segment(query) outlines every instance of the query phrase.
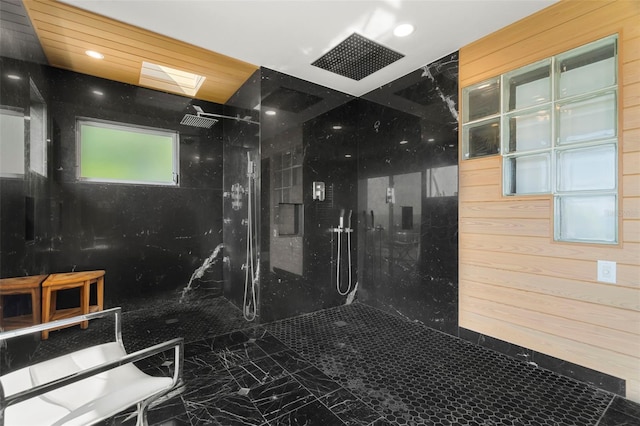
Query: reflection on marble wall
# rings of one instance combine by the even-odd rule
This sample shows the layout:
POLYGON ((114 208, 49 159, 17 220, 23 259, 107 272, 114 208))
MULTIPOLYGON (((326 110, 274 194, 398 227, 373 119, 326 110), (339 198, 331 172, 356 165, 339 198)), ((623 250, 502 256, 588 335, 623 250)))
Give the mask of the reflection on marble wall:
MULTIPOLYGON (((355 144, 354 134, 335 129, 346 110, 345 106, 352 98, 345 94, 268 69, 261 68, 261 130, 262 194, 261 301, 262 321, 268 321, 314 311, 343 303, 344 297, 338 296, 333 279, 336 265, 334 236, 329 229, 337 226, 340 209, 355 209, 355 205, 350 203, 355 197, 355 144), (313 200, 311 183, 315 181, 325 181, 329 196, 323 201, 313 200), (347 151, 352 154, 352 158, 345 158, 347 151)), ((357 267, 354 255, 353 270, 357 267)))
POLYGON ((260 153, 259 148, 260 136, 259 113, 252 108, 259 103, 260 89, 260 73, 257 71, 229 101, 224 108, 225 116, 243 119, 222 118, 224 157, 223 174, 224 196, 222 201, 223 209, 223 232, 225 263, 223 271, 225 296, 237 306, 243 309, 249 319, 259 318, 259 303, 260 233, 260 153), (248 254, 246 245, 250 240, 254 251, 248 254), (254 164, 249 177, 249 160, 254 164), (253 232, 249 239, 247 232, 251 226, 253 232), (249 222, 249 207, 251 207, 251 222, 249 222))
MULTIPOLYGON (((185 113, 192 112, 191 104, 197 104, 208 112, 221 112, 221 106, 205 102, 55 69, 50 69, 49 78, 56 81, 52 96, 52 118, 55 130, 54 136, 53 187, 58 206, 54 213, 53 222, 57 232, 52 245, 52 262, 56 270, 103 269, 107 270, 105 296, 112 305, 123 299, 139 297, 164 291, 184 288, 192 274, 207 259, 222 240, 221 229, 222 164, 221 125, 206 129, 179 125, 185 113), (77 182, 75 175, 75 119, 80 116, 175 131, 179 131, 179 186, 157 186, 122 184, 101 184, 77 182)), ((221 264, 217 264, 197 283, 221 293, 221 264)))
MULTIPOLYGON (((44 68, 38 65, 0 57, 0 113, 13 115, 22 127, 23 140, 6 140, 7 134, 6 129, 2 129, 2 157, 6 156, 7 143, 23 150, 23 162, 14 166, 22 170, 21 175, 7 176, 5 168, 0 166, 0 238, 0 277, 9 277, 43 273, 47 271, 49 264, 48 254, 50 235, 48 218, 50 213, 50 193, 45 170, 37 166, 31 154, 32 124, 31 116, 34 112, 33 91, 38 91, 42 97, 49 97, 49 83, 44 75, 44 68), (15 78, 7 78, 11 74, 15 78)), ((43 133, 38 143, 43 144, 45 152, 49 151, 46 139, 49 135, 49 126, 43 122, 43 133)))
POLYGON ((457 110, 457 53, 454 53, 363 96, 359 109, 360 134, 358 162, 358 211, 360 215, 359 262, 360 300, 453 334, 457 334, 457 163, 458 159, 457 110))

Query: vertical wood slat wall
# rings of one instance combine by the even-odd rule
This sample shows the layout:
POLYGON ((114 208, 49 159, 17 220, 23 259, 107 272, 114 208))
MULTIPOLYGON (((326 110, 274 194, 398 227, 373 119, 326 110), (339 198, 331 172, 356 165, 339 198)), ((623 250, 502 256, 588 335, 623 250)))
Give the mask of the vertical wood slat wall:
POLYGON ((640 2, 632 0, 602 1, 568 1, 564 0, 463 48, 460 52, 460 90, 467 86, 615 33, 619 34, 619 197, 620 245, 614 246, 553 242, 553 200, 551 196, 502 196, 502 165, 500 156, 460 161, 459 217, 460 271, 459 322, 462 327, 624 379, 628 398, 640 403, 640 2), (617 284, 600 283, 596 280, 597 260, 617 261, 617 284))

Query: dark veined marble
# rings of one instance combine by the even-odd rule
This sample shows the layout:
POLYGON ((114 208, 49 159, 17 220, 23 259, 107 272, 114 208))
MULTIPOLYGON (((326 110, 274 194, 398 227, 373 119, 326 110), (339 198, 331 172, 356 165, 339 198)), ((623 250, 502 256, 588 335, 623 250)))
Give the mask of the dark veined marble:
MULTIPOLYGON (((224 298, 206 299, 197 303, 168 306, 162 298, 150 301, 146 308, 123 312, 123 338, 130 351, 170 337, 175 332, 173 318, 185 318, 199 310, 202 315, 194 316, 193 331, 185 336, 184 380, 178 388, 152 405, 148 417, 150 425, 306 425, 310 426, 351 425, 393 425, 426 424, 432 425, 583 426, 612 426, 637 425, 640 418, 640 405, 593 386, 510 357, 361 303, 356 303, 248 328, 238 309, 224 298), (201 326, 199 318, 209 317, 208 326, 201 326), (158 327, 158 312, 165 321, 158 327)), ((25 362, 57 355, 80 345, 110 338, 111 325, 97 322, 85 330, 73 327, 51 333, 49 340, 2 349, 4 363, 11 357, 13 369, 25 362)), ((148 374, 169 373, 173 366, 161 357, 141 366, 148 374)), ((135 417, 132 408, 104 422, 102 426, 135 425, 135 417)))

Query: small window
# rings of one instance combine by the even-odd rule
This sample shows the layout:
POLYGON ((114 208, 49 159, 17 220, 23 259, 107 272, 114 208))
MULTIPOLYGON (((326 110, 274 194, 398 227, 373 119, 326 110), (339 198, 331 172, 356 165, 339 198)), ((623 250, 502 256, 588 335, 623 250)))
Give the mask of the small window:
POLYGON ((24 113, 22 109, 7 107, 0 107, 0 176, 5 177, 22 177, 25 172, 25 122, 24 113))
POLYGON ((90 119, 77 119, 78 179, 84 181, 143 184, 152 185, 178 185, 178 133, 173 131, 90 119))
POLYGON ((30 83, 29 134, 29 160, 30 170, 42 176, 47 176, 47 106, 35 83, 31 79, 30 83))

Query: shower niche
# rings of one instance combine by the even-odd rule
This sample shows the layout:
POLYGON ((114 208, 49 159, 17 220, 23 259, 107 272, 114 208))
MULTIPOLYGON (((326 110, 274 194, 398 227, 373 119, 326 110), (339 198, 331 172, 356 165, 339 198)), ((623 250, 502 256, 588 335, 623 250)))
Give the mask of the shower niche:
POLYGON ((303 247, 304 213, 302 183, 303 150, 300 142, 275 152, 271 156, 271 168, 270 185, 272 189, 271 203, 273 220, 271 238, 270 264, 272 269, 276 268, 301 276, 303 272, 303 265, 304 251, 303 247))

